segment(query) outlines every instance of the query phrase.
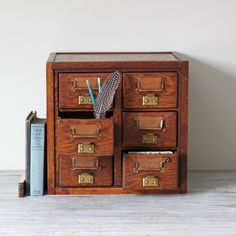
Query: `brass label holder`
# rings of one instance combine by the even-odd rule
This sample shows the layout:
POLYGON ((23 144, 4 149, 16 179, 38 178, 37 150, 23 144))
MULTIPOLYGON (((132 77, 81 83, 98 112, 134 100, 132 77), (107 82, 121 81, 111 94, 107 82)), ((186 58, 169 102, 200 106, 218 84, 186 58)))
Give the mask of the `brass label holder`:
POLYGON ((147 106, 155 106, 159 104, 159 97, 153 93, 149 93, 151 94, 147 94, 143 96, 142 105, 147 106))
POLYGON ((95 144, 88 142, 85 142, 78 144, 78 153, 81 154, 91 154, 95 153, 95 144))
POLYGON ((94 182, 94 176, 87 172, 84 172, 78 175, 78 183, 81 184, 93 184, 94 182))
POLYGON ((147 176, 143 178, 143 187, 159 187, 159 178, 155 176, 149 175, 151 176, 147 176))
POLYGON ((91 105, 92 103, 90 96, 87 94, 83 94, 78 97, 78 101, 79 105, 91 105))
POLYGON ((151 134, 144 134, 142 137, 142 144, 157 144, 158 140, 158 138, 157 134, 149 133, 151 134))

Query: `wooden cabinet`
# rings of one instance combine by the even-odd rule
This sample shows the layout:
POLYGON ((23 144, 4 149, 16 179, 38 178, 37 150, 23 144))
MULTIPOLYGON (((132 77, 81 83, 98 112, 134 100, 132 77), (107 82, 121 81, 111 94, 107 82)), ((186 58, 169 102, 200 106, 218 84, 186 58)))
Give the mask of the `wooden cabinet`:
POLYGON ((188 118, 187 114, 188 104, 188 62, 175 53, 169 52, 153 53, 51 53, 47 63, 47 185, 49 194, 89 194, 114 193, 119 194, 124 193, 185 193, 187 189, 187 136, 188 118), (86 79, 90 81, 95 97, 98 93, 97 78, 103 82, 113 71, 119 71, 122 77, 111 108, 108 112, 105 119, 93 119, 93 109, 86 84, 86 79))

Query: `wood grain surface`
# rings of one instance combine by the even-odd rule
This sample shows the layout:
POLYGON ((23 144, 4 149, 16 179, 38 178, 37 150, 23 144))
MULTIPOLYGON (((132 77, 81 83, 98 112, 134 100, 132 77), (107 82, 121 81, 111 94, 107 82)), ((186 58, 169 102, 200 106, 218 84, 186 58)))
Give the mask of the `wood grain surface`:
POLYGON ((187 189, 187 160, 188 98, 188 62, 176 53, 170 52, 133 52, 129 53, 121 52, 116 53, 111 52, 83 53, 51 53, 47 63, 47 114, 48 180, 48 194, 104 194, 109 193, 113 194, 136 193, 185 193, 187 189), (172 150, 178 153, 177 171, 174 167, 170 170, 174 176, 170 182, 178 177, 178 185, 174 188, 170 187, 166 188, 145 190, 141 189, 123 189, 123 170, 123 153, 134 150, 172 150), (61 170, 64 176, 72 172, 62 166, 68 166, 67 157, 82 155, 77 151, 82 142, 90 142, 95 145, 95 153, 91 156, 110 156, 112 160, 111 170, 112 176, 105 184, 110 183, 104 188, 100 182, 90 188, 86 186, 75 186, 75 177, 69 185, 70 180, 62 179, 69 187, 62 187, 60 182, 62 177, 61 170), (73 133, 78 137, 82 131, 89 136, 94 133, 89 120, 93 118, 92 106, 78 104, 79 96, 87 92, 85 80, 89 78, 95 94, 97 93, 97 76, 104 80, 107 75, 117 70, 122 74, 120 85, 116 93, 112 109, 106 115, 113 122, 103 126, 101 138, 81 137, 71 138, 73 133), (142 105, 144 97, 150 92, 159 98, 159 105, 142 105), (157 145, 143 142, 150 133, 158 136, 157 145), (141 117, 139 121, 137 126, 137 117, 141 117), (63 164, 59 160, 63 160, 63 164))
POLYGON ((178 83, 177 78, 177 74, 172 72, 166 73, 168 72, 162 73, 124 73, 123 76, 124 77, 123 82, 124 83, 123 88, 123 100, 124 108, 130 108, 134 109, 135 108, 139 109, 152 108, 173 108, 177 107, 177 87, 178 83), (157 105, 143 105, 143 97, 150 94, 154 94, 158 100, 157 105))
MULTIPOLYGON (((177 141, 176 143, 177 136, 176 138, 177 132, 177 116, 176 112, 124 112, 123 115, 123 147, 132 149, 133 148, 157 148, 161 147, 168 148, 172 148, 176 147, 177 141), (139 116, 151 122, 155 116, 159 121, 159 118, 163 119, 163 130, 154 130, 146 128, 147 129, 142 129, 137 127, 137 122, 139 116), (146 134, 152 133, 158 136, 157 143, 155 144, 150 144, 142 143, 143 135, 148 135, 146 134)), ((149 125, 151 126, 153 123, 153 128, 155 128, 153 122, 149 125)))
POLYGON ((57 146, 58 154, 76 155, 80 153, 78 153, 78 145, 87 142, 89 142, 95 145, 95 149, 94 156, 109 156, 113 155, 114 145, 114 126, 113 119, 61 119, 58 121, 57 140, 57 146), (84 132, 87 132, 81 134, 77 133, 74 135, 78 135, 75 138, 71 137, 72 133, 72 127, 76 129, 78 126, 78 132, 81 128, 79 127, 84 127, 84 132), (93 132, 90 133, 88 131, 88 126, 96 127, 96 130, 92 130, 93 132), (98 132, 95 136, 93 131, 98 132), (93 135, 93 138, 89 136, 93 135))

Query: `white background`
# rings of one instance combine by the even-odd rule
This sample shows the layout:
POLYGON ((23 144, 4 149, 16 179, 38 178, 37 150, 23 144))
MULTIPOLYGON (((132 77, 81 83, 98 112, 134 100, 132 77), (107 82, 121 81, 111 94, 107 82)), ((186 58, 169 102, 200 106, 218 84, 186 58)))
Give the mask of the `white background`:
POLYGON ((143 1, 133 0, 114 1, 110 0, 85 1, 77 0, 36 0, 0 0, 0 134, 0 169, 24 169, 24 120, 30 110, 37 110, 40 117, 45 117, 46 111, 46 98, 45 65, 49 52, 60 51, 178 51, 185 55, 190 61, 189 133, 189 169, 236 169, 236 163, 236 42, 236 0, 164 0, 147 0, 143 1))

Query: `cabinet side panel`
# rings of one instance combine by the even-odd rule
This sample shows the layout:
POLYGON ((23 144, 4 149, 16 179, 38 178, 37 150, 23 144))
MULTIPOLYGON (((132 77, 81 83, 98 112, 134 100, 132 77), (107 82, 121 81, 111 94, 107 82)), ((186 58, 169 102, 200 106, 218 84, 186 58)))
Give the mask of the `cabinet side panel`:
POLYGON ((54 90, 53 81, 54 79, 53 74, 52 63, 48 61, 46 70, 47 76, 47 188, 48 194, 54 194, 55 192, 55 179, 54 160, 54 90))
POLYGON ((183 62, 183 66, 181 70, 180 91, 181 96, 180 103, 180 141, 180 170, 181 190, 182 194, 187 192, 187 166, 188 146, 188 62, 183 62))
MULTIPOLYGON (((115 131, 114 136, 114 186, 121 186, 122 184, 122 154, 121 147, 122 139, 121 141, 122 131, 122 119, 121 115, 122 111, 122 86, 123 82, 121 81, 118 88, 115 96, 114 105, 114 133, 115 131)), ((122 79, 123 81, 123 77, 122 75, 122 79)))

